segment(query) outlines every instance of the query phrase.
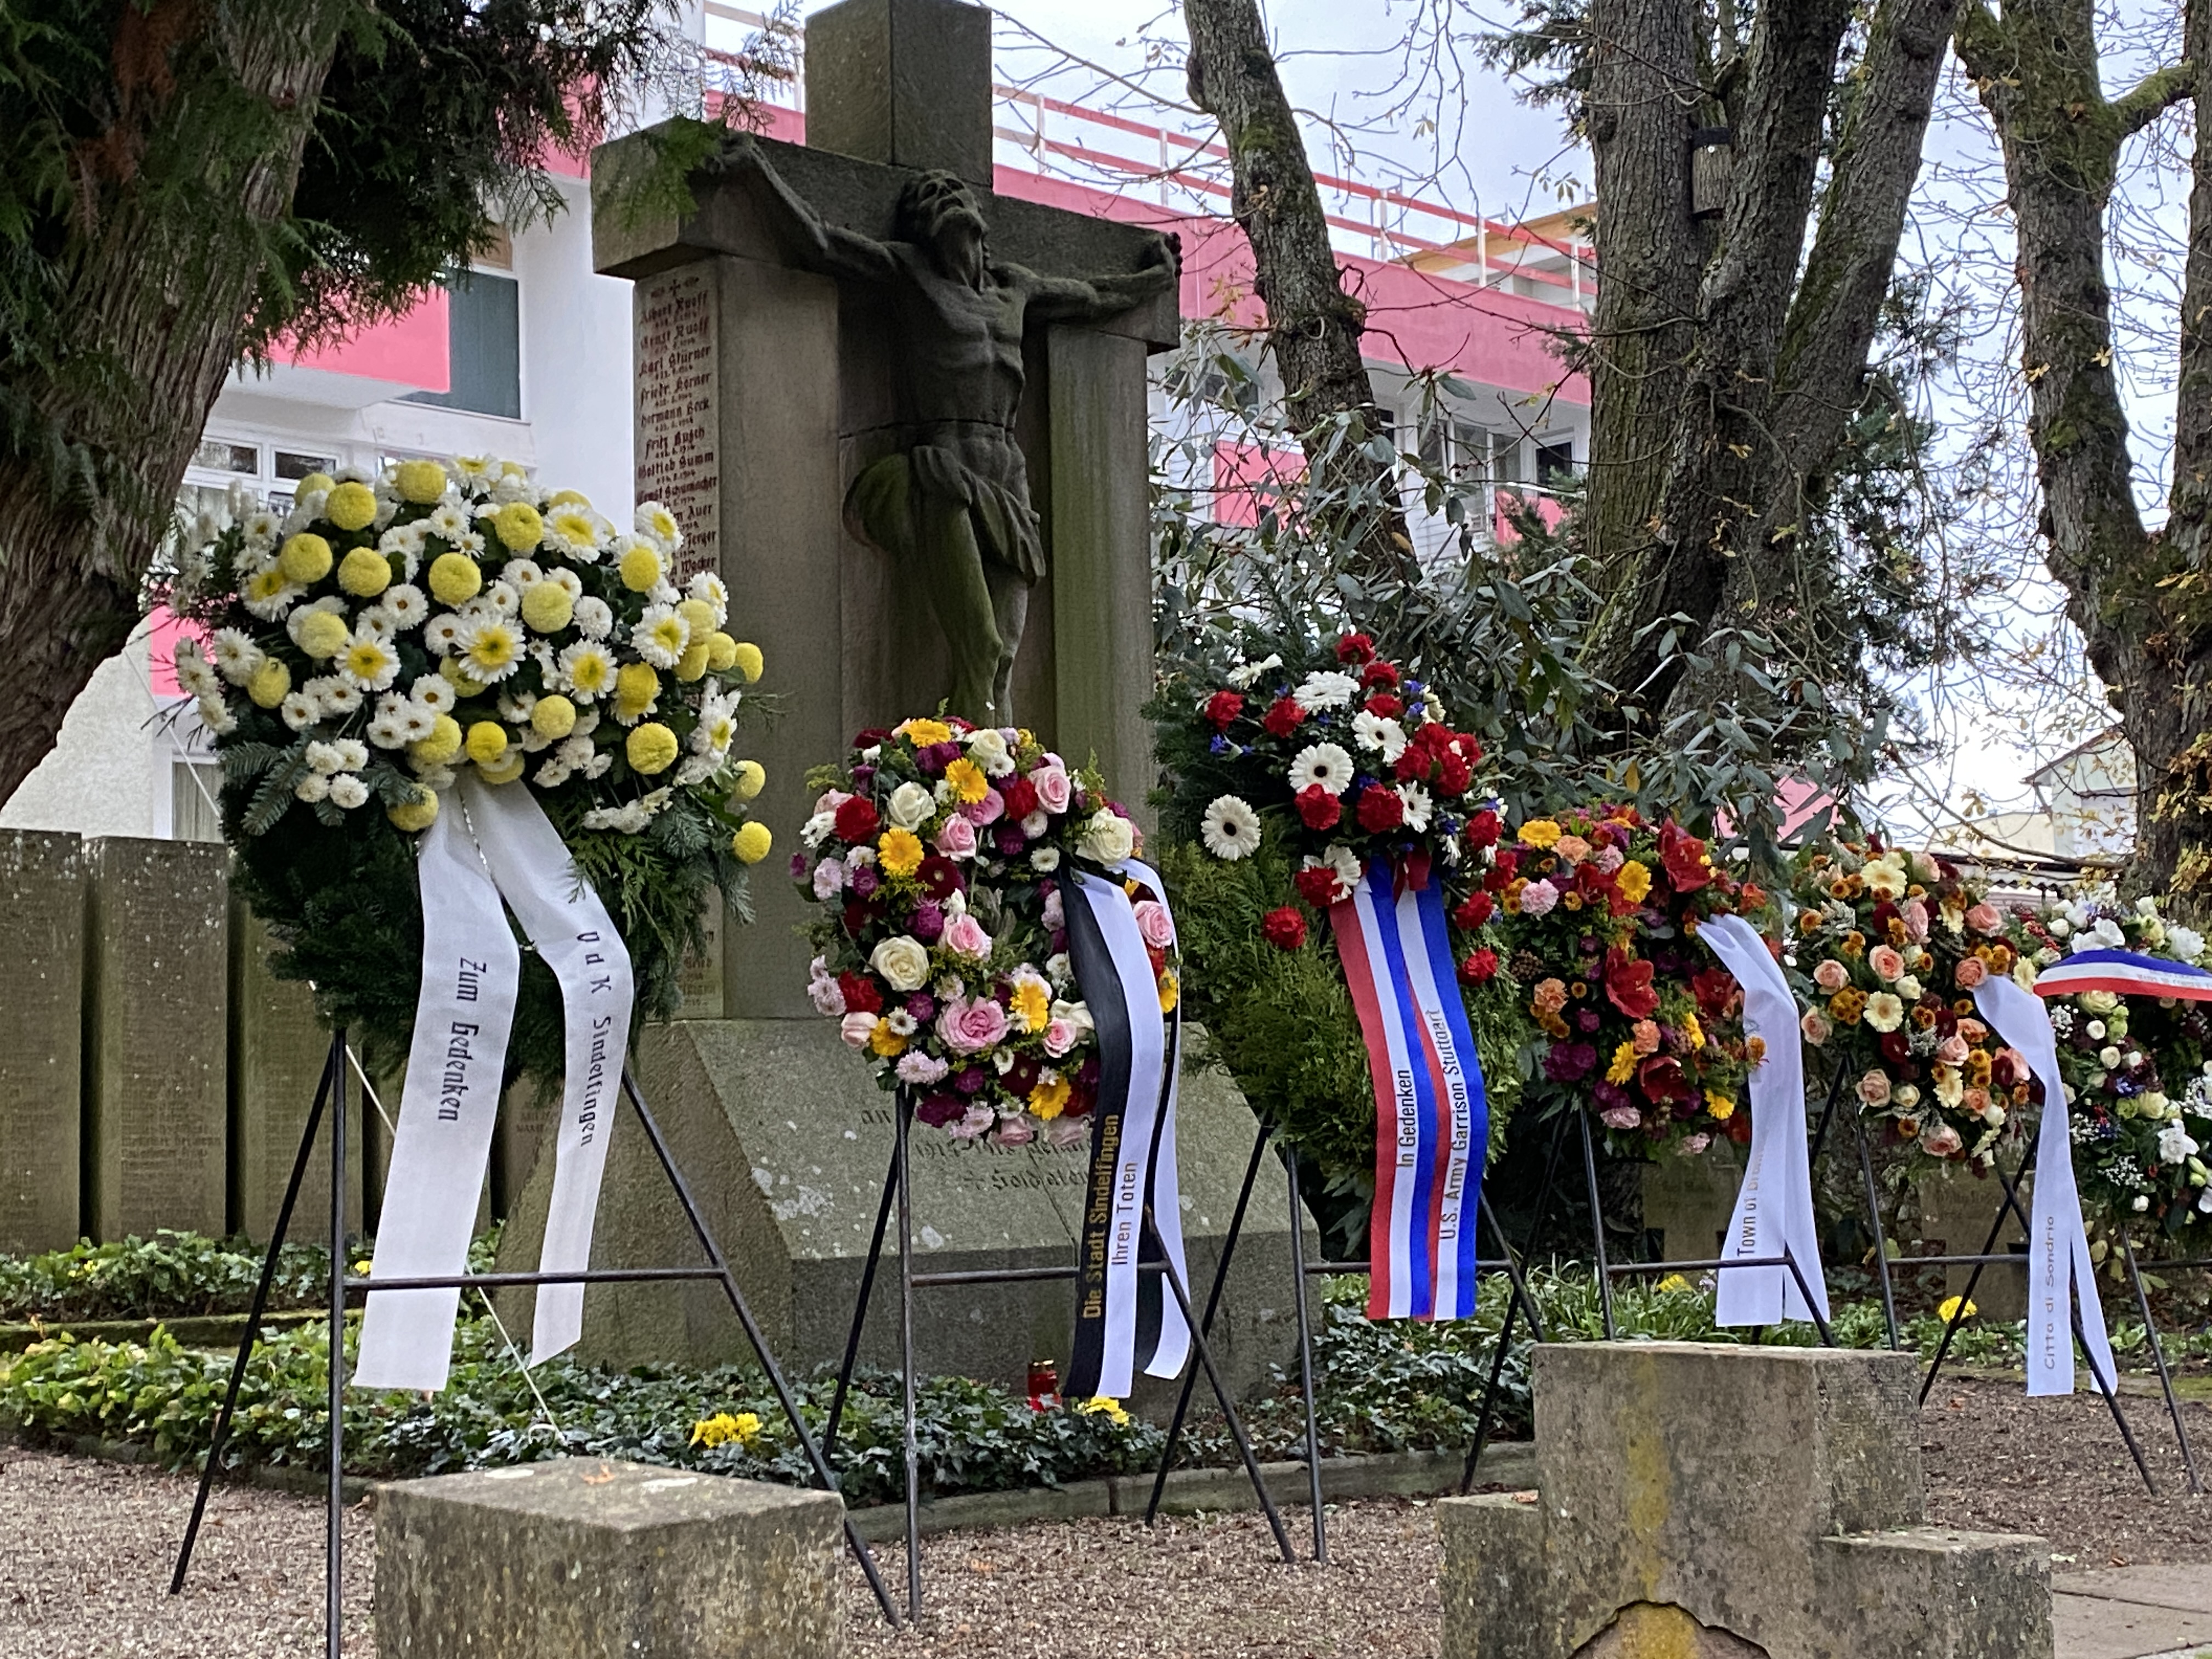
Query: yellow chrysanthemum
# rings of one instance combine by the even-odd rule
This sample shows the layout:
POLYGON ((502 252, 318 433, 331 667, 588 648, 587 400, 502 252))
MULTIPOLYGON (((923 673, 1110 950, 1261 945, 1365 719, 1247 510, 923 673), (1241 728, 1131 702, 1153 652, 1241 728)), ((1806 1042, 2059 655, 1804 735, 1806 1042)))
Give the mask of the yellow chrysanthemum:
POLYGON ((544 522, 537 509, 527 502, 515 501, 502 506, 495 515, 493 524, 499 541, 505 548, 517 554, 526 553, 536 549, 544 539, 544 522))
POLYGON ((428 788, 417 784, 414 797, 405 804, 387 807, 386 817, 392 824, 404 832, 415 832, 428 829, 438 816, 439 804, 437 794, 428 788))
POLYGON ((900 878, 910 876, 917 871, 924 855, 924 848, 919 838, 910 830, 895 828, 885 832, 878 843, 878 862, 886 874, 900 878))
POLYGON ((441 714, 435 717, 431 734, 409 745, 408 752, 411 759, 424 766, 439 765, 453 759, 461 750, 465 738, 459 724, 451 715, 441 714))
POLYGON ((659 683, 657 672, 649 664, 635 663, 622 665, 616 676, 615 697, 617 718, 635 719, 651 708, 659 696, 659 683))
POLYGON ((665 770, 675 762, 678 750, 678 740, 669 726, 650 720, 638 726, 629 733, 625 744, 625 754, 632 770, 645 775, 654 775, 665 770))
POLYGON ((766 775, 763 768, 755 761, 747 760, 738 763, 731 788, 732 796, 738 801, 750 801, 759 794, 766 781, 766 775))
POLYGON ((576 724, 577 710, 573 702, 564 696, 550 695, 540 698, 531 712, 531 725, 538 734, 550 739, 557 740, 568 737, 576 724))
POLYGON ((505 756, 509 744, 508 736, 504 727, 495 721, 482 720, 474 723, 467 729, 466 749, 469 758, 481 767, 495 765, 505 756))
POLYGON ((402 500, 412 504, 425 505, 434 503, 441 498, 447 487, 447 476, 444 466, 437 461, 429 459, 413 459, 401 463, 396 470, 395 486, 402 500))
POLYGON ((483 781, 495 786, 514 782, 522 776, 529 760, 529 756, 518 747, 510 750, 502 759, 489 765, 479 765, 478 775, 483 781))
POLYGON ((358 531, 370 525, 376 516, 378 507, 374 495, 368 486, 358 482, 349 482, 334 486, 327 496, 323 516, 340 529, 348 532, 358 531))
POLYGON ((1626 1084, 1634 1073, 1638 1059, 1634 1042, 1624 1042, 1618 1045, 1606 1073, 1606 1081, 1616 1085, 1626 1084))
POLYGON ((372 549, 357 548, 349 551, 338 567, 338 583, 346 592, 362 598, 372 598, 384 592, 390 583, 392 573, 388 558, 372 549))
POLYGON ((1525 822, 1519 832, 1519 839, 1526 844, 1547 849, 1557 843, 1562 834, 1561 827, 1555 822, 1547 818, 1539 818, 1525 822))
POLYGON ((708 671, 709 657, 708 648, 703 641, 688 646, 681 653, 672 672, 679 682, 689 684, 702 678, 708 671))
POLYGON ((1736 1103, 1731 1098, 1716 1091, 1707 1091, 1705 1096, 1706 1109, 1711 1117, 1718 1121, 1725 1121, 1733 1116, 1736 1109, 1736 1103))
POLYGON ((302 477, 295 484, 295 495, 303 497, 319 491, 328 492, 335 487, 335 480, 330 474, 318 470, 302 477))
POLYGON ((888 1020, 878 1020, 869 1036, 869 1048, 876 1055, 884 1058, 896 1058, 908 1047, 908 1039, 893 1030, 888 1020))
POLYGON ((1030 1091, 1027 1102, 1030 1111, 1041 1119, 1049 1121, 1058 1117, 1065 1109, 1073 1095, 1072 1085, 1064 1078, 1055 1077, 1049 1081, 1042 1082, 1030 1091))
POLYGON ((276 708, 289 692, 292 685, 291 672, 283 662, 273 657, 267 657, 246 683, 247 695, 256 706, 264 708, 276 708))
POLYGON ((740 862, 750 865, 757 863, 769 855, 773 845, 772 834, 766 825, 757 822, 748 822, 739 827, 732 838, 732 853, 740 862))
POLYGON ((1130 1420, 1129 1414, 1118 1401, 1101 1395, 1085 1401, 1079 1407, 1081 1413, 1087 1415, 1103 1415, 1116 1426, 1125 1426, 1130 1420))
POLYGON ((482 587, 482 573, 476 562, 463 554, 448 551, 433 561, 427 579, 433 595, 443 604, 458 607, 474 597, 482 587))
POLYGON ((948 742, 951 738, 951 727, 944 722, 932 719, 918 718, 907 720, 896 729, 894 735, 904 736, 918 747, 948 742))
POLYGON ((732 667, 737 659, 737 643, 728 634, 717 630, 708 633, 705 641, 708 651, 708 665, 710 672, 723 672, 732 667))
POLYGON ((303 585, 312 584, 328 574, 333 562, 332 551, 326 539, 312 532, 300 532, 287 539, 279 554, 278 567, 288 580, 303 585))
POLYGON ((455 656, 472 677, 491 682, 509 670, 522 653, 521 633, 507 623, 487 619, 477 623, 470 632, 467 643, 455 656))
POLYGON ((1171 970, 1162 972, 1158 983, 1158 1000, 1162 1014, 1173 1012, 1179 1001, 1180 988, 1178 976, 1171 970))
POLYGON ((617 574, 624 586, 631 591, 643 592, 652 588, 661 580, 662 562, 658 551, 649 546, 640 544, 632 547, 623 554, 617 566, 617 574))
POLYGON ((311 658, 320 659, 335 657, 345 648, 350 637, 349 631, 343 617, 330 611, 317 611, 307 616, 300 624, 298 642, 302 652, 311 658))
POLYGON ((702 601, 694 599, 686 599, 678 602, 675 608, 678 613, 686 622, 690 640, 703 643, 716 627, 713 608, 702 601))
POLYGON ((989 792, 989 781, 982 769, 970 759, 963 757, 951 762, 945 769, 945 781, 952 787, 958 799, 964 804, 980 803, 989 792))
POLYGON ((712 1449, 732 1442, 747 1447, 761 1435, 762 1425, 757 1414, 749 1412, 734 1414, 720 1413, 695 1423, 690 1443, 712 1449))
POLYGON ((1651 877, 1649 867, 1638 862, 1632 860, 1623 865, 1618 874, 1617 885, 1623 896, 1632 903, 1640 903, 1650 890, 1651 877))
POLYGON ((764 672, 764 658, 760 647, 750 642, 739 641, 733 646, 732 665, 747 684, 757 683, 764 672))
POLYGON ((589 497, 582 492, 573 489, 564 489, 555 493, 549 498, 548 506, 552 508, 574 507, 589 510, 592 505, 589 497))
POLYGON ((534 582, 522 597, 520 609, 523 620, 532 629, 542 634, 553 634, 568 627, 574 617, 574 601, 562 586, 552 580, 534 582))
POLYGON ((1018 980, 1013 986, 1010 1010, 1016 1029, 1026 1032, 1041 1031, 1049 1021, 1051 999, 1048 987, 1042 980, 1032 977, 1018 980))

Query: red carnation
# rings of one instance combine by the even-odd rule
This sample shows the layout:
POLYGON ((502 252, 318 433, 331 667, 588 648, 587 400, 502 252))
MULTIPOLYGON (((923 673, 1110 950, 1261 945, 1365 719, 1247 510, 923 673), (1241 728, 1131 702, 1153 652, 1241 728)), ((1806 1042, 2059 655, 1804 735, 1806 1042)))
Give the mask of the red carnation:
POLYGON ((1318 831, 1324 831, 1334 828, 1340 820, 1342 810, 1340 800, 1316 782, 1297 793, 1295 801, 1300 817, 1308 828, 1318 831))
POLYGON ((1460 964, 1458 973, 1462 982, 1471 985, 1486 984, 1495 976, 1498 968, 1498 957, 1494 950, 1482 947, 1472 952, 1460 964))
POLYGON ((1317 865, 1299 870, 1293 877, 1294 885, 1300 897, 1317 910, 1327 910, 1334 901, 1338 882, 1335 870, 1328 865, 1317 865))
POLYGON ((1396 719, 1404 714, 1405 705, 1402 699, 1390 694, 1379 692, 1369 697, 1365 704, 1366 711, 1380 719, 1396 719))
POLYGON ((1268 942, 1286 952, 1302 949, 1307 939, 1307 926, 1304 915, 1293 906, 1283 906, 1268 912, 1262 919, 1262 933, 1268 942))
POLYGON ((1487 891, 1479 891, 1471 895, 1455 908, 1451 916, 1454 923, 1464 931, 1473 932, 1487 923, 1495 911, 1494 901, 1487 891))
POLYGON ((1404 802, 1395 791, 1379 785, 1369 785, 1362 793, 1357 804, 1356 817, 1362 829, 1372 834, 1382 834, 1398 827, 1403 823, 1404 802))
POLYGON ((1623 1014, 1632 1019, 1648 1018, 1658 1007, 1658 995, 1652 985, 1655 967, 1650 962, 1636 958, 1620 946, 1612 947, 1607 952, 1604 966, 1604 983, 1607 1000, 1623 1014))
POLYGON ((836 832, 846 842, 856 844, 873 840, 880 826, 879 815, 872 801, 865 796, 855 795, 849 797, 836 808, 834 819, 836 832))
POLYGON ((1500 816, 1492 809, 1486 808, 1472 815, 1464 830, 1464 838, 1470 848, 1479 850, 1491 847, 1498 841, 1502 830, 1500 816))
POLYGON ((1027 778, 1015 777, 999 786, 1004 804, 1004 815, 1006 818, 1018 822, 1036 811, 1039 805, 1039 798, 1035 785, 1027 778))
POLYGON ((892 734, 888 728, 872 728, 865 729, 856 734, 853 740, 852 746, 856 751, 879 745, 890 741, 892 734))
POLYGON ((1495 854, 1492 867, 1509 883, 1517 873, 1521 855, 1516 850, 1506 849, 1495 854))
POLYGON ((884 1006, 882 993, 872 975, 848 970, 838 975, 838 981, 847 1012, 878 1012, 884 1006))
POLYGON ((1680 830, 1671 820, 1662 826, 1659 834, 1659 848, 1662 865, 1676 893, 1690 893, 1708 884, 1713 874, 1704 841, 1680 830))
POLYGON ((1335 648, 1338 659, 1341 664, 1364 664, 1372 659, 1374 653, 1374 642, 1370 636, 1364 633, 1353 633, 1341 635, 1335 648))
POLYGON ((1271 735, 1278 738, 1287 738, 1304 719, 1306 712, 1291 696, 1276 698, 1261 720, 1264 729, 1271 735))
POLYGON ((1221 690, 1211 695, 1204 708, 1204 716, 1219 730, 1225 730, 1242 713, 1245 700, 1242 694, 1231 690, 1221 690))
POLYGON ((1366 663, 1359 677, 1363 687, 1370 690, 1379 687, 1395 688, 1399 683, 1400 674, 1395 665, 1387 661, 1378 659, 1366 663))
POLYGON ((842 921, 844 929, 848 935, 856 939, 861 936, 869 924, 869 907, 865 902, 856 899, 848 899, 842 910, 842 921))

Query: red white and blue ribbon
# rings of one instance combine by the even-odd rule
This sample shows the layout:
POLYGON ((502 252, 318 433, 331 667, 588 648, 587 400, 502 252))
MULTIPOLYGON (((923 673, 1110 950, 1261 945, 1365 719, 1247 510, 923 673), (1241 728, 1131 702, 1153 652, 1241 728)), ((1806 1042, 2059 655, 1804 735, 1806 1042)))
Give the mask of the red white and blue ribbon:
POLYGON ((1349 897, 1330 907, 1330 921, 1368 1052, 1376 1109, 1376 1187, 1370 1231, 1370 1318, 1459 1319, 1474 1315, 1477 1287, 1477 1215, 1488 1133, 1486 1101, 1476 1048, 1458 990, 1443 893, 1425 860, 1413 860, 1395 869, 1378 860, 1364 872, 1349 897))
POLYGON ((2072 995, 2091 991, 2187 1000, 2212 1000, 2212 972, 2176 961, 2115 949, 2081 950, 2039 973, 2034 988, 2037 994, 2045 997, 2072 995))

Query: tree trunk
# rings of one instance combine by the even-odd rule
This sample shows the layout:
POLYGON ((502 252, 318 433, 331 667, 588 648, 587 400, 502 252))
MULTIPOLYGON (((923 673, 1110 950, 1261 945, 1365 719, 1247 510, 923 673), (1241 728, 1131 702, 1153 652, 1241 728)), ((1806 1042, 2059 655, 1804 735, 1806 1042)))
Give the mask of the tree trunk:
MULTIPOLYGON (((102 364, 101 385, 90 388, 75 374, 15 384, 63 439, 92 458, 88 469, 65 481, 46 455, 0 454, 0 659, 10 664, 11 696, 0 705, 0 799, 5 799, 51 750, 64 714, 100 664, 119 649, 138 617, 140 586, 168 523, 169 510, 214 401, 237 360, 244 324, 266 275, 268 253, 254 235, 283 216, 295 185, 310 113, 334 54, 334 27, 316 9, 302 6, 297 27, 226 35, 218 44, 240 88, 266 100, 291 137, 230 183, 244 211, 179 246, 128 173, 98 196, 97 219, 54 305, 82 323, 77 365, 102 364)), ((168 137, 175 100, 190 99, 191 88, 148 91, 121 88, 119 125, 138 126, 109 153, 168 137)), ((123 7, 116 60, 127 64, 131 44, 120 38, 139 12, 123 7)), ((213 9, 197 14, 198 27, 233 28, 213 9)))

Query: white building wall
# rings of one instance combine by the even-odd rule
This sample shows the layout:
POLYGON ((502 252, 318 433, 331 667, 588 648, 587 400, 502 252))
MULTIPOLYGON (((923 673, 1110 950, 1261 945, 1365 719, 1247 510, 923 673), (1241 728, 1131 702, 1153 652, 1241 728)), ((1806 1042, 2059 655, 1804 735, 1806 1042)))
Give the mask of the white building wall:
POLYGON ((143 625, 122 651, 100 666, 66 716, 56 747, 0 808, 0 828, 74 832, 88 836, 149 836, 166 828, 167 799, 161 802, 163 824, 157 824, 155 799, 156 783, 167 783, 167 772, 149 763, 149 744, 163 734, 156 727, 157 706, 149 686, 146 632, 143 625))
POLYGON ((523 410, 533 436, 538 476, 557 487, 581 489, 601 512, 627 529, 634 503, 630 282, 599 276, 592 270, 589 191, 585 180, 558 180, 569 206, 549 225, 535 226, 514 238, 514 274, 520 282, 523 410))

